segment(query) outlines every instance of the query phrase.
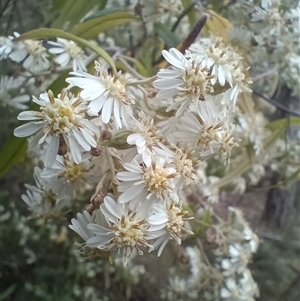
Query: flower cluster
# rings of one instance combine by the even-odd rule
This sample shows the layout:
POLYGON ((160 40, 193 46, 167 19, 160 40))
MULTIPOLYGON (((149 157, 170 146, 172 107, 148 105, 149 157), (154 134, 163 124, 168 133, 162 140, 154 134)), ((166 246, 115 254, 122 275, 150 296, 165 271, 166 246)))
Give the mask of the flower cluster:
MULTIPOLYGON (((1 81, 1 99, 3 103, 22 110, 16 118, 23 123, 13 130, 16 137, 28 139, 28 153, 34 168, 35 185, 26 184, 26 192, 21 197, 35 216, 46 220, 64 217, 66 212, 78 212, 70 221, 69 227, 82 241, 75 243, 77 255, 83 260, 104 257, 111 263, 120 261, 129 265, 133 257, 153 252, 162 257, 170 244, 183 265, 183 271, 176 267, 170 269, 169 287, 160 291, 163 300, 198 300, 199 296, 204 300, 253 301, 259 293, 248 266, 258 247, 258 238, 246 223, 238 209, 224 208, 225 214, 218 214, 223 188, 233 187, 233 192, 244 193, 248 185, 256 185, 267 170, 265 166, 273 159, 272 170, 282 167, 276 160, 276 153, 283 155, 282 141, 274 142, 271 126, 266 130, 267 120, 252 98, 252 89, 259 89, 266 93, 272 91, 268 75, 259 74, 265 67, 270 70, 277 58, 290 47, 294 50, 297 30, 287 24, 297 24, 298 7, 281 13, 278 1, 261 1, 259 8, 247 1, 239 1, 226 8, 226 13, 231 14, 231 6, 245 8, 249 20, 247 26, 243 26, 243 18, 237 17, 236 22, 241 26, 226 33, 212 29, 210 22, 205 30, 211 31, 193 39, 184 28, 188 23, 188 16, 183 17, 181 30, 188 38, 177 47, 156 47, 165 25, 173 21, 175 27, 166 35, 171 37, 183 15, 175 18, 174 14, 187 12, 180 1, 128 1, 128 8, 140 17, 140 23, 113 29, 113 38, 101 32, 96 41, 103 44, 106 56, 112 55, 109 65, 93 53, 82 48, 74 42, 60 38, 48 41, 23 39, 19 34, 1 40, 0 58, 22 64, 21 73, 37 81, 39 75, 65 82, 63 90, 55 84, 42 93, 36 92, 29 110, 24 104, 28 99, 28 95, 16 96, 13 90, 21 85, 21 80, 11 77, 3 77, 1 81), (138 47, 119 47, 118 34, 131 31, 141 25, 144 38, 153 35, 151 40, 135 42, 139 35, 130 41, 138 47), (285 33, 293 40, 283 45, 285 33), (55 74, 62 71, 70 72, 57 79, 55 74), (273 151, 265 151, 267 144, 275 146, 273 151), (187 238, 190 243, 188 247, 180 247, 187 238), (262 60, 270 54, 269 62, 262 60), (94 69, 89 65, 94 59, 94 69), (276 35, 281 38, 277 44, 276 35), (207 257, 206 250, 212 251, 207 257)), ((285 56, 276 67, 290 66, 292 71, 280 74, 290 88, 294 85, 298 68, 296 51, 289 59, 285 56)), ((287 177, 299 177, 299 169, 291 165, 285 170, 287 177)), ((299 161, 298 146, 290 146, 293 162, 299 161)), ((108 6, 121 5, 119 0, 109 2, 108 6)), ((194 6, 197 14, 202 8, 202 3, 194 6)), ((203 22, 210 17, 204 15, 203 22)))
MULTIPOLYGON (((126 77, 120 72, 111 75, 99 62, 95 62, 95 76, 81 71, 71 72, 72 77, 65 79, 70 86, 55 97, 51 90, 32 99, 39 107, 39 111, 27 111, 19 113, 18 120, 31 121, 15 129, 15 136, 26 137, 36 134, 30 141, 31 150, 37 145, 46 144, 40 157, 45 167, 39 174, 46 186, 58 198, 73 198, 89 187, 97 186, 88 209, 84 214, 78 214, 77 219, 73 219, 71 228, 85 240, 84 246, 79 249, 87 256, 94 256, 99 253, 113 258, 121 256, 126 262, 133 253, 143 254, 143 249, 153 250, 157 249, 160 255, 168 241, 173 240, 179 245, 186 234, 193 234, 187 221, 192 218, 183 208, 183 191, 191 185, 200 186, 206 184, 205 167, 207 158, 215 157, 227 161, 233 148, 238 145, 234 132, 233 115, 229 113, 235 106, 238 93, 232 98, 231 86, 235 89, 234 66, 240 65, 240 57, 232 55, 232 50, 228 50, 231 67, 221 67, 221 58, 224 54, 217 51, 213 58, 193 50, 198 48, 195 44, 185 55, 173 48, 168 51, 163 51, 163 55, 171 65, 169 68, 160 70, 153 84, 152 93, 157 101, 154 110, 161 110, 160 103, 167 103, 166 113, 173 112, 177 125, 165 124, 163 120, 159 121, 149 111, 140 105, 138 98, 141 92, 145 96, 145 89, 139 86, 139 81, 126 77), (213 94, 217 77, 219 85, 229 84, 227 90, 217 95, 213 94), (82 89, 77 96, 70 92, 75 86, 82 89)), ((28 195, 24 200, 33 208, 34 196, 29 190, 28 195)), ((217 46, 223 45, 219 39, 217 46)), ((55 53, 62 52, 57 47, 55 53)), ((46 208, 46 199, 42 205, 46 208)))
POLYGON ((67 67, 71 63, 74 71, 81 70, 86 71, 86 65, 88 62, 87 57, 82 48, 72 41, 66 40, 61 38, 57 38, 57 42, 49 41, 48 45, 44 45, 42 40, 29 40, 19 41, 15 39, 20 37, 20 33, 14 32, 14 36, 10 36, 2 41, 0 49, 0 60, 5 59, 9 59, 18 63, 22 63, 23 68, 34 74, 37 74, 42 71, 48 70, 50 67, 50 55, 58 55, 53 60, 54 63, 62 67, 67 67))

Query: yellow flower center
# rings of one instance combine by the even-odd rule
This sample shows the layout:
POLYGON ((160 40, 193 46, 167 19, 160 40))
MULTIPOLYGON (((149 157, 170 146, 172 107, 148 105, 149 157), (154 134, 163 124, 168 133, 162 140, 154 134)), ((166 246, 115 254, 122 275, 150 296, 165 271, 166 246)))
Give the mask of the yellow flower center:
POLYGON ((30 40, 25 40, 24 42, 26 46, 28 53, 33 56, 37 57, 41 55, 45 50, 45 49, 42 45, 42 41, 30 40))
POLYGON ((204 101, 207 94, 207 92, 212 92, 213 90, 210 84, 209 80, 213 78, 215 76, 209 76, 208 73, 209 70, 206 68, 201 68, 200 64, 196 62, 193 61, 191 67, 187 69, 186 68, 184 80, 185 83, 183 88, 182 89, 182 93, 187 94, 192 97, 204 101))
POLYGON ((76 164, 75 162, 67 160, 65 160, 64 163, 64 168, 59 177, 64 178, 64 179, 66 183, 74 185, 76 182, 76 181, 84 179, 84 175, 88 170, 85 168, 83 164, 76 164))
POLYGON ((117 224, 113 225, 114 235, 114 244, 116 244, 118 248, 123 247, 133 247, 137 245, 139 243, 143 244, 144 236, 145 231, 147 230, 148 226, 145 221, 146 220, 137 220, 135 211, 128 216, 127 217, 123 216, 121 218, 120 222, 117 224))
POLYGON ((160 196, 163 192, 169 190, 171 187, 171 181, 175 174, 171 173, 167 170, 165 165, 163 166, 157 166, 154 162, 150 167, 146 168, 144 168, 144 173, 142 177, 143 180, 146 185, 148 192, 153 193, 160 196))
POLYGON ((69 42, 65 47, 66 52, 68 52, 72 58, 77 58, 75 57, 82 56, 84 54, 83 50, 74 42, 73 41, 69 41, 69 42))

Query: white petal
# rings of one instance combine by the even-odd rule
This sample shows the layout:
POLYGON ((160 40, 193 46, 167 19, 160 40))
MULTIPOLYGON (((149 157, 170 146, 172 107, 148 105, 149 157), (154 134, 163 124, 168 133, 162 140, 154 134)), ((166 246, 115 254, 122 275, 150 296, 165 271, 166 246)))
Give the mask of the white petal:
POLYGON ((51 54, 60 54, 64 52, 66 50, 62 48, 50 48, 49 51, 51 54))
POLYGON ((107 124, 109 121, 111 117, 112 111, 114 100, 115 99, 109 98, 108 98, 104 104, 103 108, 102 109, 101 116, 102 114, 102 120, 104 124, 107 124))
POLYGON ((75 162, 75 163, 80 164, 82 160, 81 152, 80 151, 77 140, 72 136, 68 136, 67 140, 66 138, 65 141, 70 143, 69 144, 70 153, 72 157, 75 162))
POLYGON ((134 186, 131 187, 122 194, 120 195, 118 200, 119 200, 120 203, 125 203, 137 197, 144 189, 144 185, 140 185, 142 184, 134 186))
POLYGON ((38 130, 42 128, 43 124, 43 122, 31 122, 26 124, 25 124, 18 127, 14 130, 14 135, 17 137, 27 137, 33 134, 38 131, 38 130))
POLYGON ((90 110, 95 113, 98 114, 103 107, 103 106, 105 103, 107 99, 105 96, 102 96, 98 98, 91 101, 89 105, 90 110))
POLYGON ((130 135, 127 137, 127 143, 131 145, 135 145, 135 142, 137 138, 141 137, 141 134, 139 133, 135 133, 130 135))
POLYGON ((33 67, 34 63, 35 65, 34 58, 31 54, 30 56, 28 56, 26 60, 25 60, 23 64, 24 68, 28 69, 29 67, 33 67))
POLYGON ((89 148, 86 150, 90 150, 91 146, 94 147, 98 146, 97 145, 97 142, 96 142, 93 134, 89 131, 84 128, 82 128, 81 131, 83 136, 88 143, 89 144, 89 148))
POLYGON ((138 181, 140 179, 138 175, 131 172, 119 172, 118 174, 117 172, 116 178, 120 181, 138 181))
POLYGON ((163 242, 160 247, 158 251, 158 256, 159 258, 164 248, 168 242, 170 238, 170 236, 167 236, 167 237, 163 242))
POLYGON ((67 66, 67 65, 69 62, 71 58, 69 54, 65 52, 65 53, 60 54, 60 55, 55 58, 55 62, 63 67, 67 66))
POLYGON ((94 237, 93 237, 87 240, 86 244, 90 247, 94 247, 96 248, 100 246, 103 247, 112 239, 112 237, 107 235, 105 236, 106 235, 101 236, 99 235, 94 237))
MULTIPOLYGON (((111 214, 119 219, 121 219, 122 213, 119 206, 117 204, 115 200, 110 197, 105 197, 104 200, 104 205, 111 214)), ((102 206, 101 204, 100 209, 102 206)))
POLYGON ((114 118, 117 124, 117 129, 123 128, 122 127, 122 125, 120 117, 120 105, 118 101, 114 101, 114 107, 113 105, 114 114, 114 118))
POLYGON ((166 78, 168 79, 159 79, 153 82, 153 86, 158 89, 164 89, 162 90, 168 89, 172 89, 177 87, 183 84, 183 81, 180 79, 172 79, 166 78))
POLYGON ((153 225, 159 225, 167 222, 168 220, 168 216, 165 214, 156 214, 151 216, 150 216, 148 220, 149 220, 149 222, 153 225))
POLYGON ((184 58, 182 54, 176 49, 175 48, 171 48, 169 52, 165 50, 162 51, 162 54, 167 61, 172 65, 180 69, 184 69, 184 65, 181 60, 184 58))
POLYGON ((59 146, 59 137, 57 136, 53 136, 50 142, 46 152, 44 160, 45 166, 46 167, 50 167, 54 164, 57 154, 59 146))
POLYGON ((17 119, 20 120, 36 120, 41 118, 37 117, 36 116, 36 112, 34 111, 24 111, 26 112, 22 112, 18 115, 17 119))

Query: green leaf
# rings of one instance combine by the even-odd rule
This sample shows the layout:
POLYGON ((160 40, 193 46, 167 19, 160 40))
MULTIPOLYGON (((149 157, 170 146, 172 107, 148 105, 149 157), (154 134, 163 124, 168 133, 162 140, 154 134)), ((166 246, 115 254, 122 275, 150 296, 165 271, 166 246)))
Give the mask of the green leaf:
POLYGON ((136 67, 137 71, 143 76, 145 77, 149 77, 149 74, 147 70, 141 62, 134 58, 127 56, 123 55, 122 57, 126 60, 133 63, 136 67))
POLYGON ((0 153, 1 160, 0 163, 0 178, 2 178, 11 168, 13 166, 17 164, 22 162, 26 157, 27 147, 27 140, 25 139, 19 139, 12 135, 5 143, 0 153))
MULTIPOLYGON (((189 21, 191 27, 192 27, 196 24, 197 20, 197 18, 196 14, 195 9, 191 9, 187 14, 189 21)), ((181 0, 182 4, 184 8, 184 10, 189 10, 190 8, 191 7, 195 5, 194 1, 190 0, 181 0)))
POLYGON ((206 210, 201 220, 200 219, 199 225, 194 234, 193 237, 199 237, 208 226, 210 222, 211 218, 211 212, 210 210, 206 210))
POLYGON ((116 72, 114 61, 106 51, 100 47, 90 42, 75 35, 71 34, 59 29, 49 28, 42 28, 34 30, 33 30, 22 35, 15 40, 17 41, 29 39, 37 39, 50 38, 54 38, 58 37, 73 41, 77 43, 82 46, 86 47, 92 50, 97 54, 105 59, 111 66, 114 72, 116 72))
POLYGON ((285 124, 288 123, 289 126, 300 126, 300 117, 290 117, 289 119, 285 118, 277 120, 274 121, 269 123, 267 126, 268 129, 273 130, 274 130, 281 127, 285 124))
POLYGON ((69 30, 75 25, 79 23, 91 10, 96 9, 101 10, 106 6, 107 0, 88 0, 90 1, 82 0, 56 0, 52 7, 52 13, 50 13, 49 20, 53 20, 51 26, 57 28, 61 28, 69 30))
POLYGON ((4 292, 0 294, 0 300, 3 301, 7 299, 15 290, 17 285, 15 284, 13 284, 7 288, 4 292))
POLYGON ((129 13, 124 11, 120 11, 120 9, 107 9, 103 10, 96 14, 87 18, 84 22, 77 25, 73 28, 72 33, 77 36, 87 39, 94 39, 101 33, 118 26, 132 21, 137 21, 138 19, 137 17, 129 13))
POLYGON ((164 24, 160 23, 155 23, 154 25, 154 29, 156 33, 165 43, 167 47, 167 48, 178 47, 176 46, 180 43, 178 39, 174 33, 164 24))

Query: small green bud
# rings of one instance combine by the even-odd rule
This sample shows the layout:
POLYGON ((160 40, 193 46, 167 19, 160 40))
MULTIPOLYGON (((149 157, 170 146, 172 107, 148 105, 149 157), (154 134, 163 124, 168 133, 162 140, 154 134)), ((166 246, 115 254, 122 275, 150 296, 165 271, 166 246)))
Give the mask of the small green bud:
POLYGON ((118 150, 123 150, 128 149, 133 147, 133 145, 129 145, 127 142, 127 137, 135 132, 129 131, 121 131, 123 132, 119 132, 112 136, 112 138, 104 144, 109 147, 113 147, 117 149, 118 150))

